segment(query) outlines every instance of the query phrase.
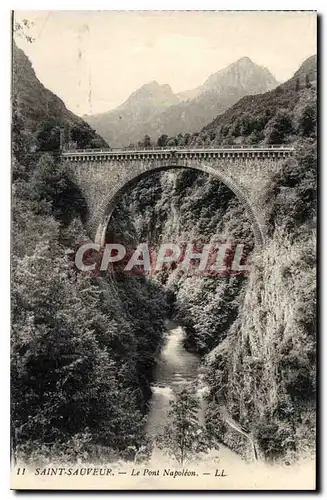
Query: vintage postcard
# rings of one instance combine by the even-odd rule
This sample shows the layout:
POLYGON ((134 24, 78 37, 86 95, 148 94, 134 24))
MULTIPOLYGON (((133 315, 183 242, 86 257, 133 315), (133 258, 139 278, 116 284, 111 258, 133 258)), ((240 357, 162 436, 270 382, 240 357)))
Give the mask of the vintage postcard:
POLYGON ((17 11, 12 14, 12 132, 11 327, 11 489, 22 490, 316 490, 316 297, 317 13, 310 11, 17 11))

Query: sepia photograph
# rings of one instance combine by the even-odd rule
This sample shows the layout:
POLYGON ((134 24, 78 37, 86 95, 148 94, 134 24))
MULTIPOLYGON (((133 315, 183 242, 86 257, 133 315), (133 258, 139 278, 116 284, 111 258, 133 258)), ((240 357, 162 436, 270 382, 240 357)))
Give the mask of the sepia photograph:
POLYGON ((316 490, 316 383, 317 361, 316 345, 317 113, 317 11, 18 10, 11 13, 11 221, 10 486, 14 490, 312 491, 316 490))

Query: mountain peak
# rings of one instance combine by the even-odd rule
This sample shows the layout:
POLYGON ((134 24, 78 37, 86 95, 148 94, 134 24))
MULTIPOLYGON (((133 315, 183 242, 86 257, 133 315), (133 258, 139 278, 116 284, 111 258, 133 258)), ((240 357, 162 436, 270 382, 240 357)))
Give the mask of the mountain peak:
POLYGON ((232 64, 237 65, 254 65, 253 61, 247 56, 243 56, 243 57, 239 59, 234 63, 232 64))
POLYGON ((118 114, 119 123, 124 123, 124 127, 126 127, 138 120, 143 122, 159 111, 161 111, 174 104, 178 104, 180 100, 178 96, 174 94, 170 86, 167 84, 160 85, 157 81, 152 80, 134 91, 122 105, 108 113, 115 120, 116 114, 118 114))
POLYGON ((170 86, 166 84, 161 85, 154 80, 150 81, 137 90, 118 108, 106 114, 99 115, 93 119, 89 117, 89 123, 97 129, 114 147, 138 142, 146 134, 150 135, 153 140, 162 134, 172 136, 181 133, 194 133, 244 96, 262 93, 275 88, 277 83, 272 74, 265 68, 258 66, 249 57, 245 56, 234 63, 210 76, 200 87, 183 93, 179 95, 174 94, 170 86))
POLYGON ((226 71, 237 68, 238 69, 242 70, 261 71, 269 71, 264 67, 260 66, 254 62, 247 56, 242 57, 225 68, 221 71, 226 71))
POLYGON ((161 97, 165 98, 170 97, 170 98, 174 97, 174 94, 170 86, 167 84, 160 85, 157 81, 154 80, 150 82, 145 84, 134 92, 132 95, 136 96, 151 97, 161 97))
POLYGON ((141 87, 139 88, 142 89, 158 89, 160 86, 158 82, 154 80, 152 80, 152 81, 145 84, 141 87))
POLYGON ((260 66, 255 63, 248 57, 244 56, 211 76, 207 79, 202 88, 207 91, 221 92, 222 87, 227 91, 235 87, 245 89, 247 94, 254 94, 261 93, 276 87, 278 83, 268 69, 260 66))

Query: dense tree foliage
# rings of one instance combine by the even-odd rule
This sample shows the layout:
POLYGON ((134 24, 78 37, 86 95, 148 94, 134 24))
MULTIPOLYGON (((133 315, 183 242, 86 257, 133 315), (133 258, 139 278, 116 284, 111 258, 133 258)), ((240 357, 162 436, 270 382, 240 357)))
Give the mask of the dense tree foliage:
MULTIPOLYGON (((229 144, 288 143, 296 145, 296 156, 286 162, 270 184, 267 199, 269 239, 262 252, 253 252, 253 237, 251 224, 241 204, 226 186, 206 174, 188 170, 153 175, 142 180, 117 207, 108 231, 115 241, 135 243, 146 240, 155 247, 162 242, 205 241, 224 242, 229 238, 245 244, 253 262, 254 271, 247 277, 235 276, 205 277, 188 275, 176 268, 165 269, 152 280, 144 277, 92 276, 77 273, 64 251, 86 237, 83 227, 86 207, 80 192, 51 153, 57 141, 57 121, 50 127, 45 109, 35 115, 31 109, 27 119, 23 112, 26 106, 14 106, 13 129, 13 157, 12 296, 12 427, 15 453, 36 459, 35 449, 49 460, 59 456, 73 461, 77 455, 84 460, 119 457, 130 458, 148 447, 145 424, 153 366, 162 341, 165 317, 169 311, 186 329, 185 347, 201 354, 208 388, 206 424, 211 434, 246 455, 244 439, 232 432, 223 419, 226 414, 254 438, 261 458, 290 460, 311 452, 314 445, 315 421, 315 313, 316 83, 311 61, 288 82, 266 94, 246 97, 198 133, 158 138, 157 146, 163 147, 229 144)), ((195 414, 197 403, 193 396, 182 392, 172 406, 170 426, 163 446, 171 450, 180 463, 184 462, 178 443, 181 429, 191 428, 190 450, 197 433, 195 414)), ((95 137, 81 124, 66 116, 76 147, 95 147, 95 137)), ((147 148, 153 144, 148 135, 136 146, 147 148)), ((65 113, 58 104, 53 115, 65 113)), ((44 92, 41 99, 51 99, 44 92)))
POLYGON ((243 97, 234 105, 218 116, 201 130, 193 134, 180 134, 175 137, 175 144, 181 146, 187 145, 198 146, 216 146, 222 144, 274 144, 293 143, 298 141, 300 128, 300 135, 311 138, 315 136, 316 120, 316 89, 317 85, 316 62, 316 56, 311 56, 300 68, 291 79, 273 90, 262 94, 243 97))
MULTIPOLYGON (((314 450, 315 436, 315 242, 316 208, 316 81, 314 57, 292 79, 271 92, 253 97, 246 97, 198 133, 190 137, 180 135, 176 138, 160 137, 160 144, 185 145, 212 145, 234 143, 289 143, 296 147, 296 156, 286 161, 272 180, 267 193, 269 239, 263 251, 250 254, 254 270, 249 277, 234 276, 213 278, 189 275, 172 268, 158 276, 166 285, 171 314, 186 328, 186 347, 201 354, 205 365, 209 394, 207 398, 207 425, 216 437, 245 455, 250 442, 225 424, 226 414, 254 438, 260 458, 291 461, 301 456, 308 456, 314 450)), ((154 175, 141 181, 135 190, 128 194, 128 206, 134 218, 139 241, 150 240, 154 245, 164 241, 224 241, 228 238, 245 243, 250 253, 253 249, 253 238, 250 222, 239 202, 225 186, 205 174, 185 170, 154 175)))
POLYGON ((151 139, 149 135, 145 135, 143 139, 143 140, 138 142, 138 147, 142 149, 148 149, 152 147, 152 143, 151 139))
POLYGON ((166 146, 168 138, 169 137, 165 134, 164 134, 160 136, 157 141, 157 145, 158 147, 162 147, 166 146))
POLYGON ((39 123, 36 132, 36 136, 37 148, 41 151, 52 151, 59 150, 60 144, 60 128, 56 120, 52 119, 47 119, 39 123))
POLYGON ((81 223, 85 217, 86 204, 80 192, 70 179, 64 167, 49 153, 26 152, 21 148, 22 134, 13 129, 13 151, 20 151, 19 158, 14 157, 12 240, 12 334, 11 351, 12 436, 14 456, 27 460, 52 461, 61 458, 67 461, 75 461, 77 457, 85 461, 134 457, 138 451, 147 449, 148 441, 144 431, 154 360, 162 341, 165 301, 160 286, 141 277, 113 279, 112 275, 91 276, 77 272, 65 251, 88 238, 81 223))

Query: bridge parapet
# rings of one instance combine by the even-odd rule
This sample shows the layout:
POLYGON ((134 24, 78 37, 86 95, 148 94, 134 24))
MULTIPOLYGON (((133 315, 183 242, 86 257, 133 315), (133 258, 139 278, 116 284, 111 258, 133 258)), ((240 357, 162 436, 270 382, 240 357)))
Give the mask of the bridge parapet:
POLYGON ((294 154, 294 148, 290 146, 274 146, 270 145, 264 146, 238 146, 233 145, 216 148, 189 148, 185 147, 173 148, 132 149, 91 149, 66 151, 62 152, 62 157, 67 161, 74 162, 120 160, 148 160, 191 159, 200 159, 243 158, 285 158, 294 154))

